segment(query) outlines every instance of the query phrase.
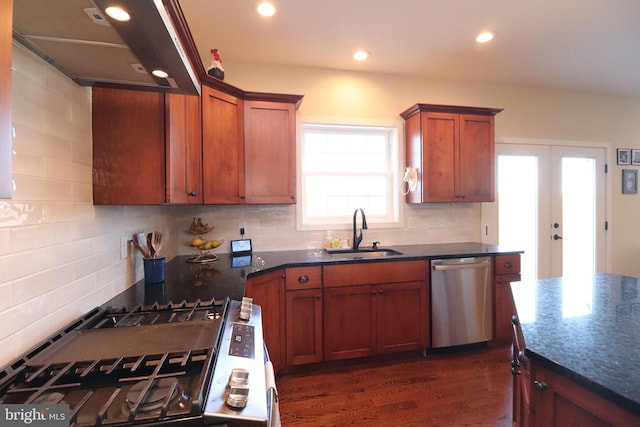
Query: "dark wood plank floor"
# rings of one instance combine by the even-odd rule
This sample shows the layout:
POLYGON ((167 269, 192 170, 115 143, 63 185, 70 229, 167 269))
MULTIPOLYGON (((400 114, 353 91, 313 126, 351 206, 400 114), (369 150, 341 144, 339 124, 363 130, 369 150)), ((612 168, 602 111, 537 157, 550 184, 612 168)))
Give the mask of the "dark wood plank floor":
POLYGON ((277 378, 281 417, 283 426, 426 426, 480 426, 503 427, 511 426, 512 380, 510 369, 511 346, 501 345, 444 354, 430 354, 424 357, 418 353, 367 361, 347 361, 331 364, 316 365, 284 373, 277 378))

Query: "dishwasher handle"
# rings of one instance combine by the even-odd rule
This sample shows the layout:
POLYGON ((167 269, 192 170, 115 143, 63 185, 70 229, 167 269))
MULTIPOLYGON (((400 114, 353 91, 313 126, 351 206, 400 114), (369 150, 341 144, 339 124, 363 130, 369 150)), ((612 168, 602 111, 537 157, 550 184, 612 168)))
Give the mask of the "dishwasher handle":
POLYGON ((490 261, 484 261, 480 262, 473 263, 455 264, 432 264, 432 269, 435 271, 460 270, 472 269, 476 269, 490 267, 491 264, 490 261))

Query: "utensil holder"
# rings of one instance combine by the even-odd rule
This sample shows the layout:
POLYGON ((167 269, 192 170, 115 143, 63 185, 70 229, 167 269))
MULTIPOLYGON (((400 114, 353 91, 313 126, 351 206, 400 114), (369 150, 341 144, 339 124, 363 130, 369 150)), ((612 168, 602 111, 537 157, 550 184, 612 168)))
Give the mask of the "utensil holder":
POLYGON ((144 275, 145 283, 159 283, 164 282, 165 278, 165 257, 160 257, 156 258, 143 258, 144 268, 144 275))

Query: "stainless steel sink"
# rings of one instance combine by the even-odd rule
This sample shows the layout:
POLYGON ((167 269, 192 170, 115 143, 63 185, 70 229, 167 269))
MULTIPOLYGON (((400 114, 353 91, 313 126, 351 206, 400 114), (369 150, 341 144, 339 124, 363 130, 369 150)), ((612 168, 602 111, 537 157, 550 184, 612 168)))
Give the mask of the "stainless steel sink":
POLYGON ((324 249, 331 257, 336 258, 358 259, 365 258, 373 258, 393 256, 404 255, 400 252, 392 249, 384 249, 380 248, 376 249, 368 248, 360 248, 356 250, 350 249, 324 249))

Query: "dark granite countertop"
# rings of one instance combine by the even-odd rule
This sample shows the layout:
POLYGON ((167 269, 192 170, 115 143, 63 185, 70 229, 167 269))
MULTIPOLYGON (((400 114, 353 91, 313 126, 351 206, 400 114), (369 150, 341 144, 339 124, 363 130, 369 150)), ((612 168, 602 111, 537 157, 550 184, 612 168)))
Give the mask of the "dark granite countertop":
POLYGON ((573 279, 563 278, 540 280, 534 283, 514 282, 511 286, 524 338, 525 352, 528 357, 629 410, 640 414, 640 301, 637 278, 610 274, 596 274, 592 276, 573 279))
POLYGON ((323 249, 261 252, 255 252, 248 258, 233 257, 229 254, 217 254, 218 260, 210 264, 198 264, 188 263, 189 256, 178 256, 166 264, 165 283, 157 284, 146 284, 141 280, 103 305, 114 307, 161 304, 171 302, 178 303, 182 301, 192 302, 198 299, 209 302, 212 298, 219 299, 229 298, 239 300, 244 296, 246 277, 274 270, 284 267, 333 264, 355 262, 382 262, 406 260, 443 258, 521 253, 523 251, 503 249, 497 246, 471 242, 463 243, 396 246, 392 247, 403 255, 378 258, 349 260, 332 258, 323 249))

